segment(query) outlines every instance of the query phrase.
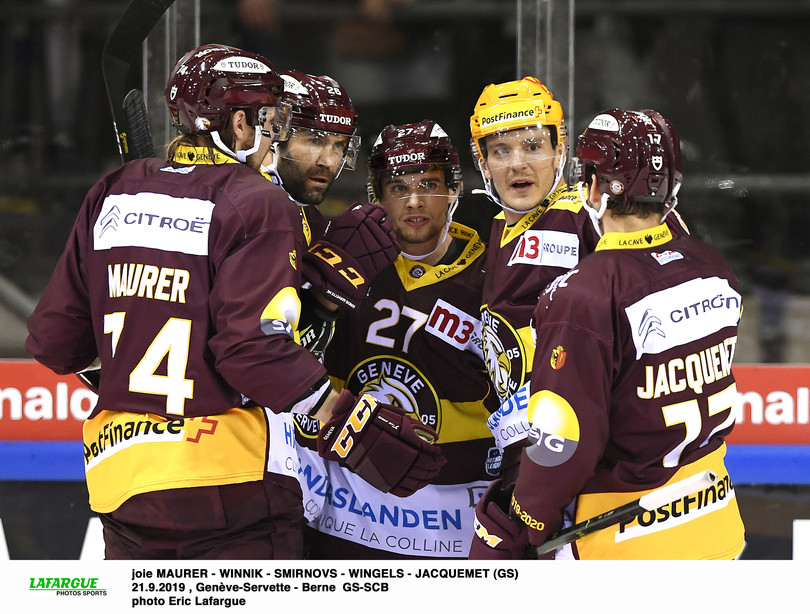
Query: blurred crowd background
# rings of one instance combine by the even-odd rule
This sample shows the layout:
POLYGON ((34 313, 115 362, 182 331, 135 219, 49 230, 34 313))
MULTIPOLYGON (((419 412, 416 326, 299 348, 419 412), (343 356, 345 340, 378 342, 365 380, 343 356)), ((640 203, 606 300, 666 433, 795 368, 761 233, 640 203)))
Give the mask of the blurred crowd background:
MULTIPOLYGON (((575 73, 571 136, 578 134, 595 114, 608 107, 656 108, 672 120, 682 139, 685 175, 679 209, 693 233, 720 249, 732 263, 742 283, 745 306, 736 363, 810 362, 810 146, 810 0, 576 0, 574 24, 575 73)), ((335 214, 353 201, 365 200, 365 155, 383 126, 434 118, 446 129, 462 155, 465 194, 456 217, 487 235, 496 207, 471 191, 482 186, 469 149, 469 117, 479 94, 486 84, 516 79, 517 0, 200 0, 200 41, 232 44, 264 54, 279 70, 294 69, 333 76, 346 87, 358 111, 363 154, 357 171, 342 173, 329 194, 324 212, 335 214)), ((129 1, 125 0, 0 0, 0 235, 0 358, 24 358, 25 318, 48 280, 86 191, 98 177, 120 164, 99 61, 104 42, 129 1)))

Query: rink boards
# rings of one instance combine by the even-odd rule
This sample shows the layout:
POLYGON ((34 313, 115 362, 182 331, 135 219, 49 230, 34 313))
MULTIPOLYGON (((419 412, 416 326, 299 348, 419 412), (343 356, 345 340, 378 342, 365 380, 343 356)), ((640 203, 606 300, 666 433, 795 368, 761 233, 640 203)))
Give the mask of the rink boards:
MULTIPOLYGON (((74 375, 58 376, 34 361, 2 360, 0 364, 0 481, 18 480, 81 481, 84 477, 82 445, 80 441, 82 421, 93 408, 96 398, 74 375)), ((728 439, 727 466, 737 484, 810 484, 810 366, 782 365, 738 365, 733 368, 739 393, 734 430, 728 439)))

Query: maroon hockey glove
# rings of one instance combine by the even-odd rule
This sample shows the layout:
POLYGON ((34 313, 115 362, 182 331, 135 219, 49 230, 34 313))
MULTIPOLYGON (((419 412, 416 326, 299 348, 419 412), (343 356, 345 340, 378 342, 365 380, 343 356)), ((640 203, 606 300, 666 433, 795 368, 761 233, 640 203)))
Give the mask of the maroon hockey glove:
POLYGON ((380 270, 394 262, 400 252, 391 224, 385 217, 385 210, 371 203, 357 204, 345 211, 330 222, 323 238, 313 244, 305 255, 303 272, 305 280, 322 291, 327 298, 336 303, 353 309, 363 300, 368 288, 368 284, 380 270))
POLYGON ((446 461, 439 447, 432 443, 437 437, 436 432, 415 419, 408 417, 402 409, 379 402, 367 393, 358 399, 345 388, 338 397, 332 419, 323 426, 318 436, 318 452, 324 459, 338 462, 382 492, 387 492, 400 497, 407 497, 432 481, 446 461))
POLYGON ((528 532, 525 524, 511 518, 504 509, 508 509, 514 484, 502 490, 503 481, 499 479, 492 482, 476 506, 475 510, 474 531, 468 559, 503 560, 518 560, 524 558, 524 551, 528 545, 528 532))

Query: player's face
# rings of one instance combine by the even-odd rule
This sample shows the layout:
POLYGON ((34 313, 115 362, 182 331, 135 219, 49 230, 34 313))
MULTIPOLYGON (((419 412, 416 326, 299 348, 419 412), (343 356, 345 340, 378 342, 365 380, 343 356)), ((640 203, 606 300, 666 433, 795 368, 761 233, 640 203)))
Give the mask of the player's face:
POLYGON ((516 129, 485 137, 487 157, 484 163, 485 176, 491 180, 493 186, 501 200, 507 207, 521 211, 528 211, 539 205, 555 184, 555 177, 560 160, 561 147, 553 148, 548 127, 541 126, 516 129))
MULTIPOLYGON (((258 128, 248 123, 245 111, 239 110, 233 115, 232 124, 234 141, 233 148, 237 151, 248 151, 256 145, 256 139, 258 128)), ((261 165, 271 148, 275 134, 273 131, 275 127, 269 118, 266 123, 261 126, 262 133, 259 137, 258 149, 245 159, 245 164, 250 167, 259 170, 261 165)), ((264 107, 263 110, 274 110, 274 107, 264 107)))
POLYGON ((277 170, 283 182, 285 190, 296 200, 304 204, 317 205, 321 203, 341 167, 350 140, 350 136, 305 129, 297 128, 292 130, 289 139, 279 147, 280 154, 278 159, 277 170))
POLYGON ((380 203, 384 208, 396 234, 400 245, 405 252, 415 255, 423 255, 432 251, 441 237, 446 224, 449 205, 455 196, 454 192, 446 185, 444 171, 440 169, 433 169, 420 172, 389 176, 382 180, 381 187, 380 203))

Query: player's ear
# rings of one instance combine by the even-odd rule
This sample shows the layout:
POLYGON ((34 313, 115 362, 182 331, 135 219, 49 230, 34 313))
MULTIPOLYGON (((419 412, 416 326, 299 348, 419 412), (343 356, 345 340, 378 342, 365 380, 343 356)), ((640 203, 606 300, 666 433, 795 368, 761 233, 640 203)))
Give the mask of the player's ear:
MULTIPOLYGON (((239 109, 239 110, 234 111, 231 117, 231 125, 235 141, 237 143, 241 142, 245 139, 248 129, 253 130, 253 127, 248 125, 246 114, 244 110, 239 109)), ((252 142, 252 134, 251 136, 251 144, 252 142)))
POLYGON ((596 173, 592 173, 588 182, 589 191, 588 196, 588 203, 590 206, 598 211, 601 205, 601 193, 598 186, 598 182, 596 173))
POLYGON ((488 164, 486 159, 479 160, 479 165, 485 179, 490 180, 492 179, 491 173, 488 168, 488 164))

